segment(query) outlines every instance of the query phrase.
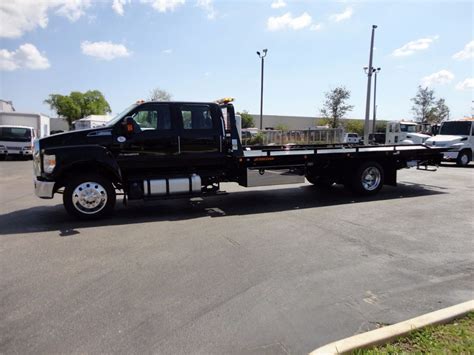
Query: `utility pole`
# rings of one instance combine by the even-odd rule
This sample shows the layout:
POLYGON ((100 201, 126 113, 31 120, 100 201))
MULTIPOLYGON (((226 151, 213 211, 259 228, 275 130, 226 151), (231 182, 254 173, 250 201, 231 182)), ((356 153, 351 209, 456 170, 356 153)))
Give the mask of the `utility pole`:
POLYGON ((261 131, 263 128, 263 95, 264 75, 264 58, 266 57, 268 49, 263 49, 262 53, 261 54, 258 50, 256 53, 261 59, 261 89, 260 108, 260 125, 259 127, 261 131))
POLYGON ((379 67, 373 69, 374 75, 374 94, 373 113, 373 120, 372 133, 376 133, 376 115, 377 107, 376 103, 377 85, 377 75, 379 71, 380 73, 381 68, 379 67))
POLYGON ((366 109, 365 116, 364 133, 364 145, 368 145, 369 130, 370 110, 371 83, 371 79, 373 70, 372 63, 373 58, 374 36, 377 25, 373 25, 372 27, 371 42, 370 46, 369 63, 367 74, 368 78, 367 82, 367 86, 366 109))

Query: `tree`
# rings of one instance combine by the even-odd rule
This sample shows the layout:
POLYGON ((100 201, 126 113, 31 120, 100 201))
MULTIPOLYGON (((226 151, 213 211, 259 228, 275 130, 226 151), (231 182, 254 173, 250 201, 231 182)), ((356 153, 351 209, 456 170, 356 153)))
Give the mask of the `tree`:
POLYGON ((84 93, 76 91, 72 92, 68 95, 50 94, 48 98, 43 102, 50 106, 50 109, 56 111, 57 115, 66 119, 71 129, 74 121, 90 115, 103 115, 111 112, 110 106, 101 92, 97 90, 90 90, 84 93))
POLYGON ((356 133, 360 135, 361 136, 363 136, 364 128, 364 121, 362 120, 343 120, 344 124, 345 131, 348 133, 356 133))
POLYGON ((423 123, 427 122, 429 117, 432 112, 433 107, 435 102, 434 90, 427 87, 423 88, 422 86, 418 86, 418 91, 415 97, 410 100, 413 102, 412 110, 415 115, 415 119, 423 123))
POLYGON ((350 97, 350 91, 345 88, 346 87, 341 86, 334 89, 330 91, 325 93, 325 101, 323 107, 320 111, 323 118, 328 120, 331 128, 337 128, 339 125, 339 120, 344 117, 345 113, 352 111, 354 106, 347 104, 347 101, 350 97))
POLYGON ((275 126, 275 130, 284 131, 288 131, 289 129, 288 125, 280 123, 275 126))
POLYGON ((445 104, 445 99, 441 98, 437 100, 435 106, 432 111, 429 117, 428 121, 431 123, 439 123, 445 119, 449 118, 450 111, 449 107, 445 104))
POLYGON ((172 94, 166 91, 167 90, 160 89, 158 86, 150 91, 149 98, 150 101, 170 101, 172 98, 172 94))
POLYGON ((240 113, 238 111, 237 115, 238 113, 241 117, 242 123, 242 128, 250 128, 254 127, 254 125, 253 116, 249 114, 247 110, 245 110, 240 113))
POLYGON ((422 123, 440 123, 444 119, 448 118, 450 111, 443 98, 436 100, 434 90, 427 87, 424 88, 418 85, 418 91, 415 97, 410 100, 414 103, 411 110, 415 113, 415 118, 422 123))

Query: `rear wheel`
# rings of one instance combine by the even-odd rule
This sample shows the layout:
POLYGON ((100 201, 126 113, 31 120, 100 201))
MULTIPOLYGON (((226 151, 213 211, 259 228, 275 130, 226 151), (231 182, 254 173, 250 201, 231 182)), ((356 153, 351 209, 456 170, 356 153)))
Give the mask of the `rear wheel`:
POLYGON ((459 153, 457 158, 456 160, 456 164, 461 167, 463 167, 467 166, 472 159, 472 154, 471 152, 467 150, 464 150, 459 153))
POLYGON ((384 173, 383 169, 381 165, 375 162, 368 162, 360 165, 357 169, 350 182, 350 186, 353 191, 358 194, 363 195, 374 195, 382 188, 384 181, 384 173))
POLYGON ((73 178, 65 186, 63 197, 63 203, 66 210, 70 215, 78 218, 87 220, 100 218, 111 213, 115 205, 116 199, 116 193, 111 181, 102 175, 90 174, 85 174, 73 178))

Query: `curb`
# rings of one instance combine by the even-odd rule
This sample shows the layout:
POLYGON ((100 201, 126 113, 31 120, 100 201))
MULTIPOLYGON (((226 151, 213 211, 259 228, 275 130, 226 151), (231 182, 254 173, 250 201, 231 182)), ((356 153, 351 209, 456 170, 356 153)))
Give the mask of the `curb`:
POLYGON ((334 354, 344 354, 351 353, 354 349, 366 348, 387 343, 409 333, 414 330, 424 327, 448 322, 456 318, 463 316, 469 312, 474 311, 474 299, 460 304, 436 311, 392 325, 377 329, 340 340, 316 349, 309 354, 311 355, 334 354))

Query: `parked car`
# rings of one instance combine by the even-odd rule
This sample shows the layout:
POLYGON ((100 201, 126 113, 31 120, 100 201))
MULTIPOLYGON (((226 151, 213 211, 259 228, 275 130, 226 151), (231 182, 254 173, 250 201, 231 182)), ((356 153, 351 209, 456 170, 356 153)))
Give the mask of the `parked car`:
POLYGON ((343 143, 354 144, 359 144, 360 142, 360 138, 358 134, 356 133, 346 133, 344 136, 343 143))

